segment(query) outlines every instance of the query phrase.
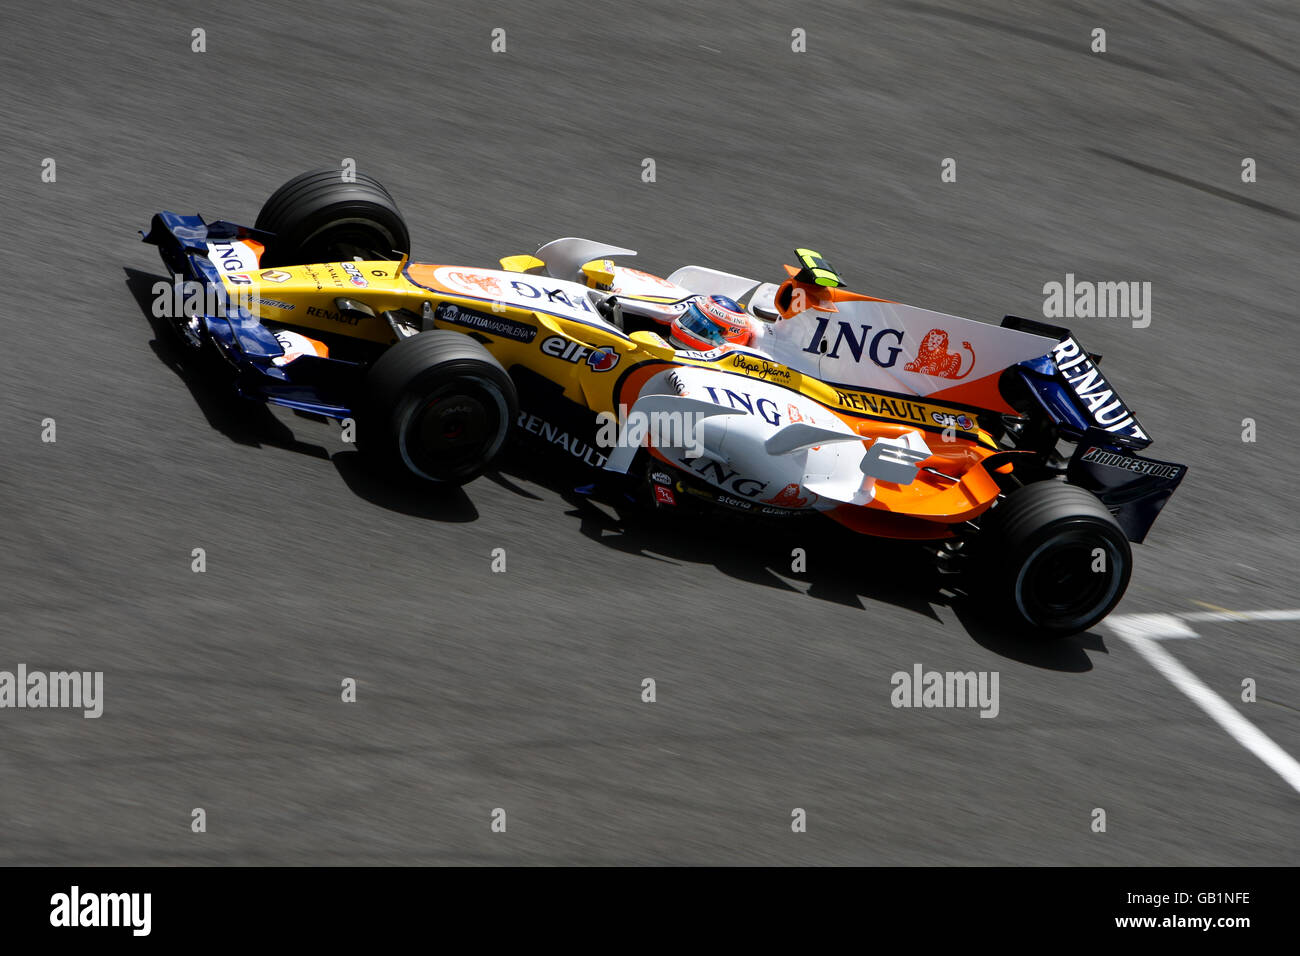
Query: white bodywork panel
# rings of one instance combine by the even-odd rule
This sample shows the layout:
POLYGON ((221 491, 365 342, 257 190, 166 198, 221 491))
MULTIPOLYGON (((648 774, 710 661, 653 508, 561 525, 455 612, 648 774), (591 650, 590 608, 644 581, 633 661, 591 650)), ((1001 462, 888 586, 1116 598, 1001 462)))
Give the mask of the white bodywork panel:
MULTIPOLYGON (((996 373, 1010 365, 1046 354, 1055 343, 1054 339, 898 303, 854 300, 836 302, 836 313, 809 309, 788 319, 764 322, 748 349, 829 382, 923 396, 996 373)), ((750 294, 749 312, 769 321, 774 314, 777 285, 697 266, 683 266, 670 275, 668 280, 701 294, 724 294, 740 300, 750 294)))
POLYGON ((683 287, 696 294, 709 295, 724 295, 739 301, 759 284, 759 280, 750 279, 740 276, 697 266, 684 266, 671 274, 667 281, 683 287))
POLYGON ((595 309, 586 286, 581 283, 522 273, 441 265, 433 273, 439 283, 461 294, 490 301, 498 301, 508 306, 547 313, 599 325, 619 335, 624 334, 601 316, 595 309))
POLYGON ((694 292, 670 281, 646 272, 622 266, 614 266, 612 270, 614 280, 609 293, 617 296, 624 311, 634 313, 666 325, 685 310, 687 301, 694 298, 694 292), (670 302, 654 301, 665 298, 670 302))
POLYGON ((923 396, 1002 372, 1007 366, 1040 356, 1051 350, 1054 339, 901 304, 870 301, 840 301, 834 314, 811 309, 790 318, 761 326, 750 348, 779 362, 831 383, 923 396))
POLYGON ((592 240, 573 237, 567 237, 548 242, 537 250, 536 257, 544 262, 548 274, 553 278, 580 282, 582 278, 581 267, 589 262, 610 256, 636 256, 636 251, 592 240))
POLYGON ((766 321, 774 321, 779 320, 779 313, 775 304, 775 296, 780 287, 773 283, 762 283, 750 295, 747 307, 749 312, 759 318, 766 321))
MULTIPOLYGON (((236 273, 246 273, 259 269, 259 257, 257 251, 244 241, 234 240, 208 240, 207 245, 207 257, 221 275, 226 276, 236 273)), ((248 284, 250 278, 245 274, 243 284, 248 284)))
MULTIPOLYGON (((663 443, 655 449, 678 467, 735 496, 757 504, 790 509, 828 509, 842 502, 861 505, 872 500, 876 480, 907 484, 916 479, 918 464, 931 454, 921 432, 909 429, 896 438, 864 439, 825 407, 797 392, 763 380, 700 367, 679 366, 650 377, 631 408, 636 412, 698 416, 701 448, 663 443)), ((834 313, 812 308, 785 320, 755 322, 755 337, 748 346, 677 354, 707 361, 732 351, 766 358, 831 384, 922 397, 1001 374, 1005 367, 1049 353, 1056 339, 896 303, 840 299, 834 313)), ((451 286, 465 279, 467 293, 488 294, 514 305, 565 315, 613 328, 594 310, 580 268, 594 259, 634 252, 594 241, 566 237, 544 245, 537 254, 553 278, 483 270, 439 269, 438 280, 451 286)), ((696 266, 685 266, 666 279, 615 266, 615 293, 622 292, 626 309, 632 296, 726 295, 770 313, 777 285, 696 266)), ((632 464, 636 450, 619 444, 604 467, 624 473, 632 464)), ((681 310, 661 302, 666 314, 681 310)))
MULTIPOLYGON (((998 373, 1008 366, 1046 354, 1055 344, 1055 339, 893 302, 849 300, 836 302, 837 312, 809 309, 788 319, 756 323, 756 335, 745 351, 763 356, 830 383, 924 397, 998 373)), ((725 295, 740 300, 750 295, 750 309, 759 308, 767 319, 774 310, 775 284, 689 264, 676 270, 666 280, 623 267, 615 267, 616 284, 625 295, 674 296, 678 294, 725 295)), ((636 252, 591 240, 564 237, 545 244, 537 253, 551 275, 581 289, 581 266, 594 259, 636 252)), ((628 300, 624 307, 667 321, 682 307, 628 300)))
MULTIPOLYGON (((856 434, 844 422, 811 399, 773 384, 703 368, 679 367, 655 375, 646 384, 631 412, 672 411, 700 413, 699 434, 703 454, 691 457, 682 445, 656 445, 657 450, 675 465, 736 496, 756 503, 791 509, 828 509, 842 502, 861 504, 872 500, 876 476, 908 484, 916 475, 914 464, 906 474, 895 462, 892 472, 869 466, 879 457, 894 463, 899 448, 926 447, 919 433, 890 441, 887 455, 868 454, 869 441, 856 434)), ((605 467, 623 472, 631 465, 636 449, 623 447, 615 449, 605 467)))

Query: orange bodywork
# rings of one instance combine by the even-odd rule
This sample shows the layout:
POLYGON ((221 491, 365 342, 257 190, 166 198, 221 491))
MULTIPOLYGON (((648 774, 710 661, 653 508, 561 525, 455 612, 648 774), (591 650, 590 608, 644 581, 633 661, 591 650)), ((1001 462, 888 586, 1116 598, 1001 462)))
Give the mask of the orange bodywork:
MULTIPOLYGON (((991 437, 981 432, 989 447, 964 440, 944 441, 941 435, 921 433, 932 455, 919 463, 917 477, 907 486, 876 479, 873 499, 861 505, 844 505, 826 512, 831 518, 856 531, 886 537, 906 539, 933 539, 951 537, 949 525, 971 520, 989 508, 1000 494, 1000 487, 983 463, 998 451, 991 437)), ((911 426, 856 419, 841 415, 841 419, 866 439, 895 438, 914 430, 911 426)), ((1007 474, 1013 466, 1009 462, 995 466, 994 471, 1007 474)))
POLYGON ((826 512, 828 516, 854 531, 884 537, 917 540, 932 540, 952 537, 951 525, 973 519, 989 508, 997 498, 1000 488, 981 463, 971 468, 956 482, 922 471, 912 483, 903 485, 877 480, 874 484, 874 499, 862 505, 841 505, 826 512))
MULTIPOLYGON (((405 271, 411 280, 423 287, 431 290, 444 292, 453 295, 458 294, 458 290, 453 289, 438 280, 436 274, 438 266, 429 264, 408 263, 405 271)), ((490 289, 485 289, 483 294, 492 295, 498 294, 490 289)))
POLYGON ((810 283, 797 281, 794 277, 800 270, 786 263, 783 267, 790 278, 780 286, 774 297, 778 313, 784 318, 789 318, 801 311, 792 307, 795 290, 802 291, 804 307, 830 313, 838 312, 835 301, 863 301, 892 302, 892 300, 878 298, 850 291, 842 287, 825 287, 810 283))

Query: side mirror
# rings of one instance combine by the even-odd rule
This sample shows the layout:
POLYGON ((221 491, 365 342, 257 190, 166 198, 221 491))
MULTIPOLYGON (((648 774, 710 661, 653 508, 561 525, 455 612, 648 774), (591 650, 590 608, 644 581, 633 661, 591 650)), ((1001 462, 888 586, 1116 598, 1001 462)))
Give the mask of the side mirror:
POLYGON ((595 308, 600 315, 620 330, 625 329, 621 304, 616 296, 606 296, 598 298, 594 298, 595 308))
POLYGON ((658 358, 670 358, 675 350, 664 339, 654 332, 643 330, 631 332, 629 337, 638 345, 658 358))

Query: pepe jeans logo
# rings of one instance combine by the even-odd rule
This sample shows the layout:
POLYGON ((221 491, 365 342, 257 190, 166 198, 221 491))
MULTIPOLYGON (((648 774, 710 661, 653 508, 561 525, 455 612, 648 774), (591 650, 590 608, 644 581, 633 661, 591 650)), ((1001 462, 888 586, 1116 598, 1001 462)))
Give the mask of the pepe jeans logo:
POLYGON ((789 369, 771 361, 760 359, 754 359, 738 353, 732 360, 731 364, 732 368, 745 374, 765 380, 779 379, 783 381, 790 381, 791 373, 789 369))

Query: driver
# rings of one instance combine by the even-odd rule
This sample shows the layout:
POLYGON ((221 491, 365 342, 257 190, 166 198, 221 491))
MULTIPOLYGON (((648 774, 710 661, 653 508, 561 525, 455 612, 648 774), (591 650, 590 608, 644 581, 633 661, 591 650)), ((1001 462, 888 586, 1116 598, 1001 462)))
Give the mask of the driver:
POLYGON ((739 345, 749 345, 754 333, 750 318, 736 301, 726 296, 715 295, 693 299, 681 314, 673 318, 670 325, 670 340, 678 348, 706 351, 728 344, 739 345))

